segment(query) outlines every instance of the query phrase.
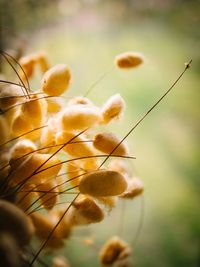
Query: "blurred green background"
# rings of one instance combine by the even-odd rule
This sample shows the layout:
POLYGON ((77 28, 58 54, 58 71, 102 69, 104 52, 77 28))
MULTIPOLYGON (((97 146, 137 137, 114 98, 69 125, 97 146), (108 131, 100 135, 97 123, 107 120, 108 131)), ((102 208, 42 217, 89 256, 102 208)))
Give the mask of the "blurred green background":
MULTIPOLYGON (((70 260, 72 267, 99 266, 98 257, 98 250, 83 244, 84 237, 88 235, 93 237, 97 248, 101 246, 105 240, 113 235, 120 235, 124 239, 133 244, 133 265, 137 267, 172 267, 185 266, 196 267, 200 265, 200 209, 199 186, 200 140, 199 136, 200 124, 200 97, 199 82, 200 60, 200 0, 148 0, 144 1, 134 0, 115 0, 111 1, 85 0, 60 0, 50 1, 18 0, 8 1, 0 0, 1 19, 0 42, 0 49, 26 54, 40 50, 47 51, 51 64, 66 63, 71 66, 73 75, 72 85, 68 94, 71 96, 84 94, 90 85, 94 82, 113 65, 114 56, 119 53, 130 50, 142 52, 147 60, 144 65, 132 71, 122 71, 115 69, 104 78, 93 90, 89 96, 97 105, 102 105, 109 96, 119 92, 124 98, 127 104, 124 120, 113 125, 111 129, 123 137, 133 125, 170 86, 184 68, 184 62, 193 59, 192 67, 184 76, 171 93, 128 138, 128 142, 133 155, 137 158, 134 162, 133 170, 145 183, 144 208, 140 198, 127 202, 123 214, 121 202, 102 224, 84 228, 75 232, 71 240, 67 241, 66 246, 63 252, 70 260), (136 244, 134 241, 141 218, 141 209, 145 209, 143 226, 136 244)), ((39 87, 41 76, 32 83, 35 88, 39 87)), ((2 70, 4 66, 1 60, 2 70)))

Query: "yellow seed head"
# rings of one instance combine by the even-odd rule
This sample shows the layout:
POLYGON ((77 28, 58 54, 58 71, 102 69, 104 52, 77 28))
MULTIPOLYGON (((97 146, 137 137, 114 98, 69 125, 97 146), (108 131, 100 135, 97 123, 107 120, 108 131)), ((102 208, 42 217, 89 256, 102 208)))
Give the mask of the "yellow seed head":
POLYGON ((77 135, 74 133, 67 132, 65 131, 61 131, 63 132, 59 132, 56 136, 56 143, 59 144, 63 144, 69 142, 71 143, 66 144, 64 148, 63 148, 65 152, 72 156, 79 157, 87 156, 91 156, 95 155, 95 152, 91 144, 86 142, 88 140, 81 136, 75 137, 77 135), (69 141, 73 138, 75 138, 71 141, 69 141))
POLYGON ((96 199, 108 209, 108 211, 110 211, 116 206, 117 202, 117 197, 99 197, 96 199))
POLYGON ((120 142, 121 141, 115 134, 111 133, 99 133, 101 134, 97 134, 94 138, 93 144, 96 149, 103 152, 108 154, 112 152, 114 148, 116 147, 118 148, 111 154, 115 155, 118 155, 123 156, 128 155, 128 150, 127 146, 123 143, 122 143, 117 147, 117 146, 120 142))
POLYGON ((23 139, 19 141, 11 148, 10 155, 11 153, 11 159, 15 159, 27 154, 35 150, 36 150, 37 147, 36 146, 33 142, 27 139, 23 139))
POLYGON ((34 229, 32 224, 30 220, 23 211, 13 204, 7 201, 1 200, 0 201, 0 227, 1 231, 10 233, 11 235, 15 237, 16 241, 22 246, 27 245, 29 242, 34 232, 34 229))
POLYGON ((87 174, 82 177, 79 185, 79 189, 82 194, 87 194, 91 196, 97 197, 101 197, 114 196, 122 194, 126 189, 127 187, 127 183, 125 178, 119 173, 113 171, 103 170, 99 170, 97 171, 91 172, 87 174))
POLYGON ((83 225, 92 223, 96 223, 102 221, 104 218, 104 214, 102 210, 95 202, 91 197, 83 196, 74 203, 69 215, 71 219, 72 224, 77 225, 83 225))
POLYGON ((115 158, 111 160, 108 166, 108 169, 114 171, 118 172, 125 176, 125 177, 129 177, 129 169, 127 165, 127 162, 123 159, 119 158, 115 158))
POLYGON ((48 107, 47 106, 48 113, 57 113, 61 111, 63 106, 63 101, 62 103, 61 99, 57 98, 48 98, 46 99, 47 103, 48 107))
POLYGON ((93 106, 93 103, 87 98, 83 96, 77 96, 79 97, 75 97, 71 99, 68 103, 69 106, 74 105, 88 105, 93 106))
POLYGON ((125 107, 125 102, 121 96, 119 95, 121 94, 116 94, 112 96, 106 101, 106 102, 102 108, 101 112, 102 114, 102 123, 103 123, 107 124, 113 120, 115 120, 121 118, 123 114, 125 107))
POLYGON ((16 115, 14 119, 13 118, 12 127, 12 133, 14 136, 18 136, 26 133, 27 132, 31 131, 33 128, 33 127, 30 120, 27 120, 26 116, 19 110, 16 115))
POLYGON ((85 173, 84 172, 80 167, 80 162, 76 161, 72 162, 68 162, 67 165, 67 175, 68 179, 70 182, 72 186, 78 186, 81 178, 81 173, 85 173))
POLYGON ((20 251, 19 243, 18 245, 15 238, 12 234, 3 231, 0 236, 0 240, 1 258, 1 266, 12 267, 21 266, 21 258, 19 254, 19 249, 20 251))
POLYGON ((32 124, 34 128, 39 127, 44 123, 46 117, 47 109, 47 103, 45 99, 37 99, 41 97, 42 96, 35 94, 37 95, 32 95, 30 101, 26 101, 21 107, 21 111, 27 120, 31 118, 31 124, 32 124))
POLYGON ((26 184, 34 184, 38 185, 39 184, 43 181, 47 180, 52 177, 56 176, 60 170, 61 166, 60 164, 60 160, 55 156, 50 159, 48 158, 50 158, 51 154, 43 154, 35 153, 31 155, 26 157, 19 160, 14 160, 10 162, 11 168, 12 173, 11 171, 10 177, 11 181, 13 184, 17 184, 21 182, 26 180, 28 177, 26 184), (40 169, 38 174, 32 175, 45 161, 47 163, 45 163, 40 169), (45 160, 49 159, 48 161, 45 160))
POLYGON ((119 238, 120 237, 114 236, 105 243, 103 247, 102 247, 99 255, 101 263, 104 265, 109 265, 113 264, 122 259, 126 258, 130 255, 131 251, 129 245, 119 238))
POLYGON ((53 266, 51 267, 70 267, 70 265, 67 259, 63 257, 59 256, 57 256, 53 258, 53 266))
POLYGON ((128 182, 128 186, 127 190, 119 197, 126 199, 131 199, 143 193, 144 189, 144 186, 142 182, 139 178, 135 177, 133 179, 129 179, 128 182))
MULTIPOLYGON (((59 144, 63 144, 68 142, 73 138, 74 138, 71 142, 71 143, 66 144, 63 149, 68 154, 73 157, 79 158, 80 157, 84 157, 85 159, 78 160, 84 170, 93 170, 98 168, 99 164, 98 158, 96 157, 91 157, 96 155, 96 152, 93 147, 91 143, 88 143, 86 138, 79 135, 79 136, 75 138, 76 134, 71 132, 71 133, 64 131, 56 133, 56 143, 59 144)), ((76 164, 77 160, 75 163, 76 164)))
POLYGON ((4 116, 0 115, 0 144, 2 144, 6 142, 9 138, 10 132, 9 126, 4 116))
MULTIPOLYGON (((48 146, 55 145, 56 141, 55 140, 55 132, 51 129, 53 128, 47 127, 46 127, 42 129, 40 140, 41 144, 43 147, 48 146)), ((58 149, 57 147, 56 149, 58 149)))
MULTIPOLYGON (((60 131, 59 130, 58 124, 57 122, 57 118, 56 116, 52 117, 54 116, 50 117, 46 124, 49 126, 47 127, 46 127, 41 130, 40 141, 42 147, 50 146, 54 146, 56 143, 56 132, 60 131)), ((58 147, 52 147, 42 151, 44 152, 42 153, 47 153, 51 152, 52 153, 58 150, 60 148, 58 147)))
POLYGON ((20 86, 14 85, 5 85, 1 87, 0 88, 0 108, 3 110, 8 108, 16 104, 17 102, 21 100, 21 98, 16 96, 22 96, 23 94, 22 90, 21 90, 20 86))
MULTIPOLYGON (((42 214, 38 213, 34 213, 30 215, 31 218, 35 227, 36 235, 43 243, 46 240, 50 233, 52 231, 58 220, 58 218, 54 216, 55 217, 46 216, 42 214)), ((59 227, 57 227, 51 236, 51 237, 48 242, 47 241, 46 247, 48 247, 56 249, 63 247, 64 243, 64 241, 58 230, 59 230, 59 227)))
MULTIPOLYGON (((60 222, 57 229, 57 233, 64 239, 69 238, 71 233, 72 228, 73 226, 70 217, 69 212, 70 208, 67 213, 64 216, 60 222)), ((68 207, 63 207, 63 208, 51 211, 51 216, 57 218, 56 220, 58 221, 64 213, 68 207)))
POLYGON ((134 52, 127 52, 120 54, 117 57, 116 55, 115 62, 116 66, 121 69, 127 69, 134 68, 140 65, 144 62, 144 58, 142 54, 134 52))
POLYGON ((27 76, 27 78, 32 78, 32 77, 34 73, 35 64, 36 62, 35 63, 35 59, 32 55, 28 55, 26 56, 22 56, 24 57, 20 58, 19 62, 24 71, 26 75, 26 76, 25 76, 23 72, 20 69, 20 75, 22 79, 22 80, 26 80, 26 77, 27 76))
POLYGON ((42 90, 48 95, 54 96, 58 96, 64 93, 66 89, 68 89, 71 78, 71 74, 70 70, 68 66, 64 64, 58 64, 51 68, 46 72, 45 73, 42 80, 42 90))
POLYGON ((100 119, 100 114, 98 109, 94 107, 92 107, 85 105, 74 105, 68 107, 64 109, 61 115, 61 121, 63 130, 70 131, 83 130, 88 128, 89 127, 93 127, 99 123, 100 119))
POLYGON ((39 52, 34 55, 35 60, 39 65, 42 72, 43 73, 45 73, 50 67, 50 65, 48 61, 47 56, 45 52, 39 52))
POLYGON ((59 198, 57 184, 55 180, 53 179, 48 179, 50 180, 41 183, 37 185, 36 191, 38 191, 37 193, 40 199, 40 201, 43 207, 47 210, 51 210, 56 204, 59 198))
POLYGON ((7 175, 9 174, 10 168, 9 163, 10 157, 10 153, 6 151, 1 151, 0 156, 0 184, 1 182, 3 185, 3 180, 6 179, 7 175), (8 167, 5 167, 6 166, 8 167), (1 168, 2 167, 4 168, 1 168))
POLYGON ((33 185, 27 185, 23 186, 21 190, 18 193, 16 199, 17 206, 19 207, 26 212, 29 208, 30 207, 34 197, 35 197, 36 193, 32 191, 33 189, 33 185))

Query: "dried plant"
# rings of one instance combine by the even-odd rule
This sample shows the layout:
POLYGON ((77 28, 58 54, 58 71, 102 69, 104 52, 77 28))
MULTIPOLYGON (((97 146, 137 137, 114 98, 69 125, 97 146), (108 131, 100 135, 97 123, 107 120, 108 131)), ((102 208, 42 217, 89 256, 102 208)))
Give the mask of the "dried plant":
MULTIPOLYGON (((99 108, 85 96, 79 96, 63 101, 62 97, 70 87, 71 71, 67 65, 61 64, 51 67, 45 53, 37 53, 23 57, 18 62, 13 58, 4 52, 0 53, 15 72, 17 80, 9 81, 2 77, 0 81, 0 151, 0 241, 1 265, 9 267, 33 266, 36 260, 43 266, 49 266, 40 257, 41 252, 47 249, 51 251, 57 250, 65 245, 65 240, 70 238, 73 233, 74 228, 93 223, 100 223, 117 204, 117 199, 132 199, 143 193, 144 187, 142 181, 131 172, 125 159, 135 159, 129 153, 128 144, 124 142, 134 130, 172 89, 189 67, 191 62, 187 63, 184 70, 175 82, 153 106, 138 121, 123 138, 111 132, 100 132, 98 126, 111 124, 122 118, 125 108, 125 102, 120 94, 113 95, 99 108), (40 67, 42 74, 40 90, 32 91, 28 82, 34 75, 36 66, 40 67), (38 251, 34 252, 32 247, 31 236, 40 241, 38 251)), ((114 237, 103 246, 100 252, 100 260, 103 265, 130 266, 129 259, 131 252, 129 245, 118 237, 114 237)), ((117 67, 123 69, 135 68, 144 62, 144 58, 140 53, 128 52, 117 56, 115 62, 117 67)), ((69 266, 68 261, 59 257, 53 259, 53 267, 69 266)))

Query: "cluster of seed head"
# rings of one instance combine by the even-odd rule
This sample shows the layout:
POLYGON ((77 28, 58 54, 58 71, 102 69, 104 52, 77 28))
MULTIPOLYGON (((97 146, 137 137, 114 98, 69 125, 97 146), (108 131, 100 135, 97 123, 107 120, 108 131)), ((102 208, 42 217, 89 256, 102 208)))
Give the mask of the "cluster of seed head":
MULTIPOLYGON (((32 235, 37 236, 44 244, 46 248, 55 249, 63 247, 66 239, 68 239, 73 229, 78 226, 101 222, 105 217, 107 212, 112 210, 117 203, 118 199, 131 199, 143 192, 143 185, 140 179, 131 174, 130 169, 125 159, 131 157, 126 143, 115 133, 97 130, 122 118, 125 108, 125 101, 119 93, 110 97, 101 107, 97 107, 93 102, 86 97, 80 96, 66 100, 66 91, 70 88, 71 78, 71 70, 66 64, 59 64, 51 68, 44 53, 36 53, 20 59, 21 69, 17 72, 20 82, 11 84, 6 81, 0 85, 0 147, 1 151, 0 158, 0 231, 13 238, 12 243, 16 251, 22 250, 24 246, 28 244, 32 235), (33 77, 35 70, 39 65, 42 72, 41 86, 39 91, 31 91, 27 81, 33 77), (18 220, 14 228, 12 223, 7 224, 7 217, 12 222, 18 220), (18 240, 18 235, 27 236, 26 240, 18 240), (75 197, 70 199, 70 194, 75 197), (104 163, 108 160, 108 165, 104 163)), ((111 265, 120 259, 124 259, 125 252, 129 251, 128 246, 115 237, 100 253, 101 264, 111 265)), ((129 68, 139 66, 143 61, 142 55, 131 53, 120 54, 116 59, 116 63, 119 68, 129 68)), ((19 267, 18 257, 15 263, 6 263, 8 267, 19 267)), ((56 259, 53 266, 59 266, 56 259)), ((0 249, 4 243, 0 240, 0 249)), ((4 236, 0 236, 3 241, 4 236)))

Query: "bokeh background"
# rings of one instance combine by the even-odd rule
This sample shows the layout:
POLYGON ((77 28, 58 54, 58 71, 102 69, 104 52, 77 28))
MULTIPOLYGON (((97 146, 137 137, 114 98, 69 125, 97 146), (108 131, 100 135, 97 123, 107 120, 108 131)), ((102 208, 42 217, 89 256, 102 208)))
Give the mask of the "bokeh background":
MULTIPOLYGON (((119 92, 125 99, 127 106, 124 120, 113 125, 111 129, 123 137, 134 124, 172 83, 183 69, 186 61, 193 59, 192 66, 172 92, 131 135, 128 139, 130 150, 137 158, 132 165, 133 170, 143 181, 145 185, 144 199, 138 198, 125 204, 119 202, 119 207, 100 225, 96 225, 78 230, 62 251, 70 260, 72 267, 99 266, 98 257, 98 249, 104 241, 113 235, 119 235, 133 245, 133 265, 137 267, 196 267, 200 265, 200 199, 199 195, 200 179, 199 165, 200 161, 200 93, 199 86, 200 56, 200 0, 194 0, 98 0, 42 0, 38 1, 30 0, 16 0, 10 1, 0 0, 0 49, 13 53, 19 56, 40 50, 46 51, 50 60, 51 64, 66 63, 72 67, 73 80, 69 95, 71 96, 84 94, 93 82, 112 67, 115 55, 124 51, 138 51, 144 54, 146 61, 144 65, 132 71, 122 71, 114 69, 97 84, 89 96, 97 105, 102 105, 109 96, 119 92), (95 242, 95 247, 86 246, 83 241, 89 235, 95 242), (141 230, 136 242, 136 238, 142 219, 143 214, 144 216, 141 230)), ((32 83, 32 87, 38 89, 40 85, 40 75, 32 83)), ((2 72, 6 67, 1 58, 0 68, 2 72)))

